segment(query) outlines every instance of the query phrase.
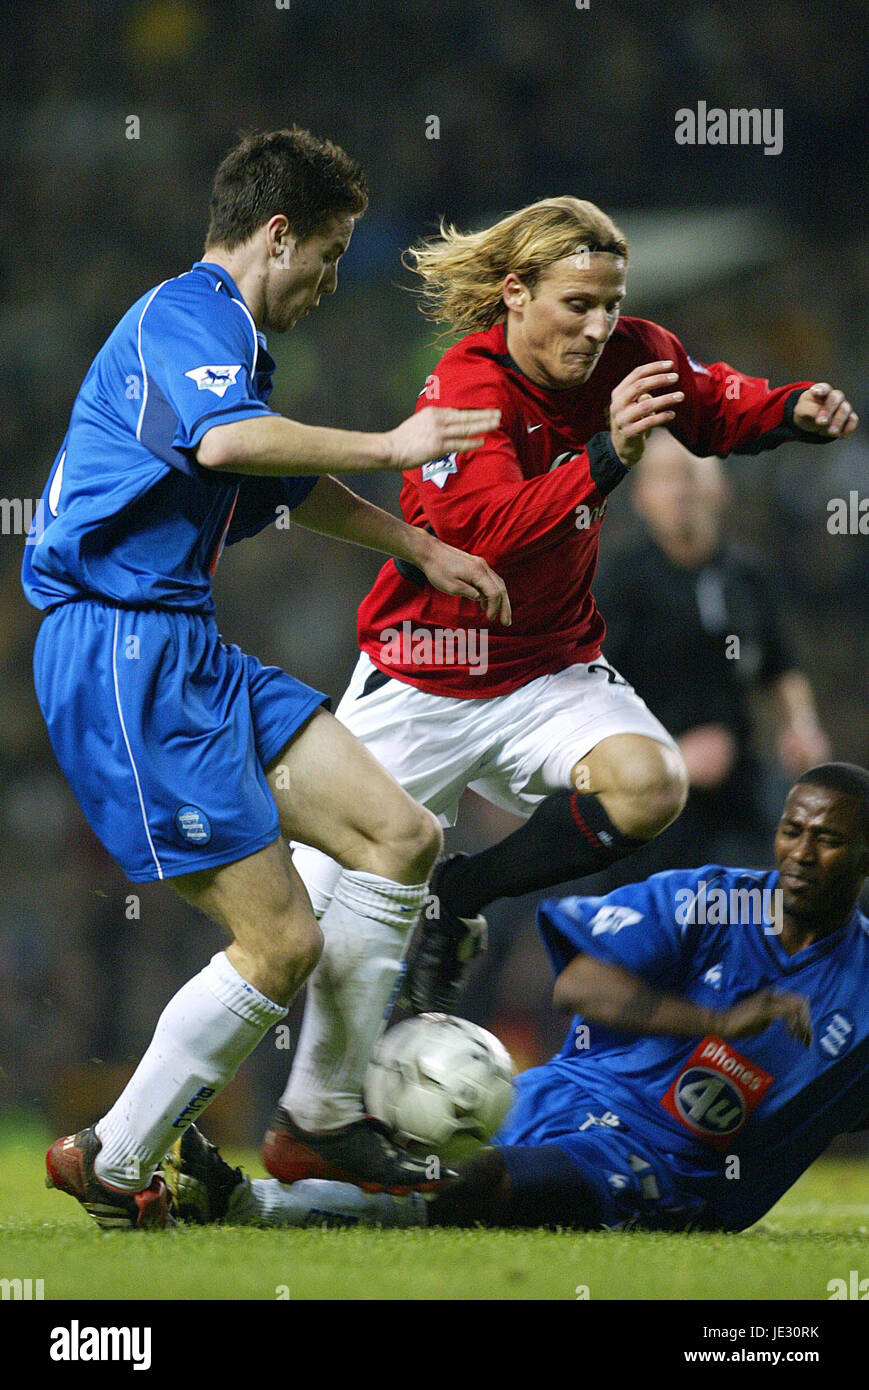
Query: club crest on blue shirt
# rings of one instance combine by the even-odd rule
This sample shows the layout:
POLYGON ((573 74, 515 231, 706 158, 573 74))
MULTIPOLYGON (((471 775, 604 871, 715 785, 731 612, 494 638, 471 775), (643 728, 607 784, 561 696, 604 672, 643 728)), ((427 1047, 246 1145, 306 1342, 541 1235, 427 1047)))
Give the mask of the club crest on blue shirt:
POLYGON ((822 1054, 830 1059, 838 1057, 849 1049, 854 1039, 855 1024, 848 1014, 840 1010, 835 1010, 821 1020, 816 1032, 818 1047, 822 1054))
POLYGON ((241 364, 233 365, 204 365, 185 372, 185 376, 196 382, 198 390, 210 390, 221 399, 229 387, 235 384, 238 374, 241 370, 241 364))

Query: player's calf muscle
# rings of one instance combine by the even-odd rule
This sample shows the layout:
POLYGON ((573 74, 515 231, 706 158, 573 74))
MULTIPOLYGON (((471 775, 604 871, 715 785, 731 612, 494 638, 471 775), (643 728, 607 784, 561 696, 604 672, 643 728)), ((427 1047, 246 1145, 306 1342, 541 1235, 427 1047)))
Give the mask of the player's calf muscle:
POLYGON ((236 969, 250 983, 275 1002, 288 1002, 314 968, 322 951, 322 936, 302 883, 294 869, 286 844, 280 838, 260 852, 218 868, 176 878, 172 883, 185 899, 223 927, 234 940, 226 953, 236 969))
POLYGON ((302 941, 296 930, 291 944, 281 941, 243 944, 236 939, 227 949, 227 956, 239 974, 268 998, 279 1004, 289 1003, 316 966, 323 949, 323 937, 312 914, 311 923, 302 941))

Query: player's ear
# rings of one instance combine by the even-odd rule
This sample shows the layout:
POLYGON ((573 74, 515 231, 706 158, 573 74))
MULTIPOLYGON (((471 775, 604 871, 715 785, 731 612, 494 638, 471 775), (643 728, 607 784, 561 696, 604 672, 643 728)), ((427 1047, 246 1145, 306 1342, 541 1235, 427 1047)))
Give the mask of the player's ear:
POLYGON ((284 264, 292 254, 296 244, 296 240, 293 236, 287 218, 281 214, 274 214, 265 225, 266 241, 269 256, 284 264))
POLYGON ((521 310, 527 302, 530 296, 527 288, 516 274, 510 272, 505 279, 502 289, 502 299, 506 307, 511 311, 521 310))

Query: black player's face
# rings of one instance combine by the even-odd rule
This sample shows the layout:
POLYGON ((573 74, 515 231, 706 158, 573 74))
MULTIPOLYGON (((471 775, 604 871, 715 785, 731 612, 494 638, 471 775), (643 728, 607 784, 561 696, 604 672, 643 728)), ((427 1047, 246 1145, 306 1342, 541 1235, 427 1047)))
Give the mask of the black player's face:
POLYGON ((775 837, 775 854, 785 913, 798 920, 833 917, 847 913, 853 908, 867 869, 867 848, 861 831, 858 805, 853 799, 831 790, 809 784, 797 784, 789 793, 775 837))
POLYGON ((609 253, 587 253, 558 261, 542 273, 533 289, 514 307, 508 304, 507 336, 508 348, 515 361, 532 380, 550 389, 566 389, 580 385, 588 379, 616 325, 625 291, 626 264, 623 258, 609 253))
POLYGON ((300 242, 288 236, 283 244, 283 254, 270 261, 263 329, 281 332, 288 330, 318 304, 322 295, 333 293, 337 285, 337 266, 349 243, 355 223, 354 218, 332 218, 323 230, 300 242))

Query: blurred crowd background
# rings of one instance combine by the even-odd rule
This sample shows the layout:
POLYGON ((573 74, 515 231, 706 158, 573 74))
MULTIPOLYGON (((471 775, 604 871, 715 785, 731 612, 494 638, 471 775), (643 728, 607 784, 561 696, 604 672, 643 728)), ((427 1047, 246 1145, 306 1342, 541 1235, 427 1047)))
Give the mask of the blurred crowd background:
MULTIPOLYGON (((66 427, 70 405, 94 352, 135 297, 200 257, 212 172, 239 131, 298 123, 340 142, 369 172, 373 202, 342 265, 338 294, 271 350, 279 361, 274 407, 311 423, 380 430, 407 416, 440 351, 408 292, 400 252, 444 217, 471 228, 542 196, 571 192, 599 203, 625 227, 638 266, 625 311, 665 323, 700 361, 724 360, 776 383, 809 378, 841 384, 866 421, 866 247, 860 224, 863 5, 792 0, 683 0, 676 7, 640 0, 595 0, 583 11, 570 0, 210 0, 37 0, 4 10, 0 160, 5 195, 0 244, 0 419, 4 498, 37 498, 66 427), (710 106, 782 108, 785 148, 773 158, 756 147, 677 146, 674 112, 702 100, 710 106)), ((4 847, 0 920, 0 1105, 34 1109, 54 1125, 85 1122, 110 1100, 146 1045, 161 1006, 220 944, 219 932, 159 885, 130 885, 91 835, 54 761, 32 691, 31 652, 38 621, 18 587, 22 537, 0 536, 0 819, 4 847)), ((834 758, 866 763, 867 544, 860 536, 829 533, 827 501, 868 492, 866 426, 851 440, 824 450, 799 445, 725 465, 731 485, 722 528, 768 575, 780 626, 812 688, 834 758)), ((355 609, 378 569, 378 557, 295 531, 272 531, 225 554, 215 586, 223 636, 328 692, 337 703, 355 662, 355 609)), ((550 973, 534 929, 534 901, 519 900, 492 911, 494 948, 467 997, 466 1012, 498 1032, 524 1066, 558 1047, 564 1022, 550 1012, 550 973)), ((211 1130, 256 1142, 291 1054, 266 1040, 229 1090, 211 1130)), ((786 782, 761 690, 752 734, 772 816, 786 782)), ((508 818, 469 795, 452 847, 479 848, 513 827, 508 818)), ((611 567, 638 531, 627 488, 612 497, 602 545, 611 567)), ((359 485, 374 500, 395 509, 399 480, 382 476, 359 485)))

